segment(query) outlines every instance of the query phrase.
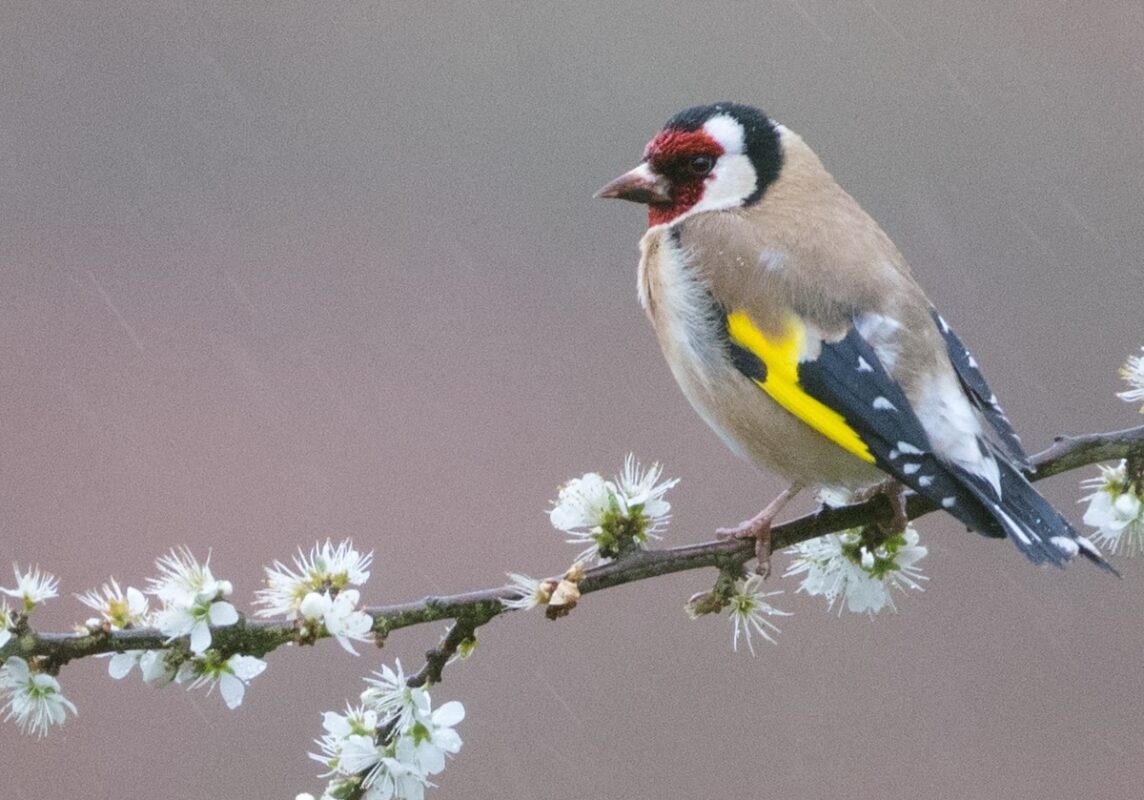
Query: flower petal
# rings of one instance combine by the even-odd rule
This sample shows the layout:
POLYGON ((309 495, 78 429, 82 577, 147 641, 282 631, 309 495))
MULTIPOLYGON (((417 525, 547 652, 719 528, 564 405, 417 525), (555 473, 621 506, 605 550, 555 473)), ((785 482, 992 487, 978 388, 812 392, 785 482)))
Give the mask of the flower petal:
POLYGON ((208 626, 204 623, 200 623, 194 625, 190 632, 190 648, 193 653, 201 655, 209 648, 212 640, 211 633, 208 626))
POLYGON ((241 704, 244 696, 245 688, 244 682, 235 676, 228 673, 223 673, 219 678, 218 682, 220 693, 229 709, 234 709, 241 704))
POLYGON ((465 715, 465 710, 463 704, 458 701, 450 701, 445 703, 432 713, 432 720, 434 725, 442 727, 453 727, 464 719, 465 715))
POLYGON ((235 608, 231 603, 223 601, 216 601, 210 605, 209 614, 211 624, 218 626, 222 626, 235 624, 238 620, 239 616, 235 608))

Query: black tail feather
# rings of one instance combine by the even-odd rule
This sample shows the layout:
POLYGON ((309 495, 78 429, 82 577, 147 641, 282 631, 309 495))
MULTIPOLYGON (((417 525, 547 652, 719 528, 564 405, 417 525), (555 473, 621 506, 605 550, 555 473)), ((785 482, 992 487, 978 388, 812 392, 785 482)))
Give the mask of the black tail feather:
POLYGON ((1001 500, 996 497, 992 488, 959 469, 954 468, 954 473, 963 473, 962 485, 968 489, 992 518, 993 531, 981 531, 988 534, 1003 531, 1027 558, 1038 564, 1047 562, 1061 567, 1078 554, 1111 573, 1119 575, 1089 540, 1079 534, 1068 522, 1025 478, 1013 465, 1002 459, 997 459, 1000 475, 1001 500))

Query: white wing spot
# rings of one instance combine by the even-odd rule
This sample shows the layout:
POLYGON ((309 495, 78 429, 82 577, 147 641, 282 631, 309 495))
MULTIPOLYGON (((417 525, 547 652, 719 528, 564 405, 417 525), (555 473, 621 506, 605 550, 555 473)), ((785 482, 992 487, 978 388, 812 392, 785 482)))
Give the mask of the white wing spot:
POLYGON ((875 410, 880 410, 897 411, 897 408, 889 400, 882 396, 878 396, 873 401, 872 405, 875 410))
POLYGON ((1087 552, 1103 561, 1103 556, 1100 551, 1090 540, 1085 537, 1077 537, 1075 541, 1076 544, 1087 552))
POLYGON ((907 442, 903 441, 897 441, 897 449, 902 453, 914 455, 922 455, 924 451, 907 442))
POLYGON ((1077 555, 1080 549, 1078 543, 1069 538, 1062 536, 1055 536, 1050 539, 1051 543, 1067 557, 1071 559, 1077 555))
POLYGON ((941 315, 938 315, 937 317, 942 333, 949 333, 950 329, 949 325, 941 315))
POLYGON ((917 463, 908 463, 903 465, 902 470, 905 475, 911 475, 917 472, 921 467, 921 465, 917 463))
POLYGON ((956 497, 946 497, 941 500, 942 507, 948 509, 954 506, 956 502, 956 497))
POLYGON ((979 369, 979 365, 976 361, 972 355, 967 355, 967 363, 970 368, 975 369, 979 369))
POLYGON ((926 488, 930 487, 933 483, 935 477, 931 475, 923 475, 918 477, 918 483, 920 487, 926 488))
POLYGON ((857 372, 872 372, 874 371, 871 365, 861 356, 859 356, 858 361, 857 372))

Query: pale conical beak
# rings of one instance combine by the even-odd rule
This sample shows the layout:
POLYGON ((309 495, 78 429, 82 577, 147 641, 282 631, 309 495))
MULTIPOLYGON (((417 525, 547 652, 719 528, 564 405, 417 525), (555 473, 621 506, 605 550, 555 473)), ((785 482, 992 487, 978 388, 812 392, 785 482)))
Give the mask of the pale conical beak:
POLYGON ((657 174, 644 162, 637 167, 608 183, 595 194, 595 198, 616 198, 644 204, 662 204, 671 202, 668 181, 662 176, 657 174))

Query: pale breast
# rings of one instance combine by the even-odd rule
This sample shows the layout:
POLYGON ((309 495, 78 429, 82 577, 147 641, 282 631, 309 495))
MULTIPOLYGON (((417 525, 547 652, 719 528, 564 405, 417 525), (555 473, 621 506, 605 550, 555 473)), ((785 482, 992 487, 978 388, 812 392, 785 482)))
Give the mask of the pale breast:
POLYGON ((679 240, 665 225, 650 229, 642 240, 638 284, 640 300, 654 328, 666 360, 680 388, 695 410, 733 452, 790 480, 812 485, 865 486, 877 481, 880 475, 867 464, 848 454, 776 404, 765 392, 738 370, 728 358, 724 310, 716 304, 679 240))

